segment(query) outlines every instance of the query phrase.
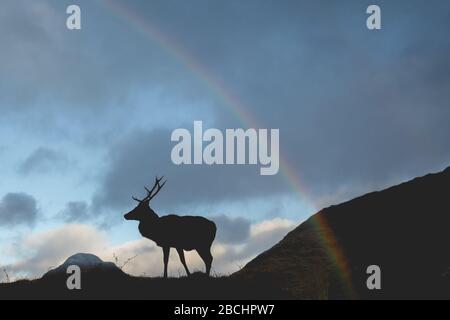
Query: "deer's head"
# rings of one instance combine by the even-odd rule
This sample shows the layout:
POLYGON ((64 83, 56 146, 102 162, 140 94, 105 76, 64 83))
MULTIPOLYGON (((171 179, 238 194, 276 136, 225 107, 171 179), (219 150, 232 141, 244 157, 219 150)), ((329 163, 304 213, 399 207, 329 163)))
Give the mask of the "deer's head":
POLYGON ((147 187, 144 187, 147 192, 147 196, 142 200, 132 197, 132 199, 138 202, 138 205, 132 210, 123 216, 127 220, 133 220, 142 221, 151 218, 158 218, 157 214, 150 208, 149 204, 152 199, 157 195, 167 181, 165 181, 161 184, 162 177, 160 178, 156 177, 154 185, 150 191, 147 187))

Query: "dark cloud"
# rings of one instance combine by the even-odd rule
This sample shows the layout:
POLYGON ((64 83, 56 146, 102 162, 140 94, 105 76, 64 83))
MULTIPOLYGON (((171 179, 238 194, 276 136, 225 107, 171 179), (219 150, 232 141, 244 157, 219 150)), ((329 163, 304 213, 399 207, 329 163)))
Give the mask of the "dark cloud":
POLYGON ((216 223, 217 229, 217 240, 222 243, 229 244, 237 244, 245 242, 250 235, 250 221, 244 218, 240 217, 235 218, 229 217, 225 215, 220 215, 210 218, 216 223))
POLYGON ((27 194, 23 193, 9 193, 4 196, 0 202, 0 226, 14 226, 24 224, 29 225, 33 225, 36 221, 38 214, 38 209, 36 200, 31 196, 27 194))
POLYGON ((154 203, 162 209, 188 210, 194 204, 227 202, 292 192, 282 175, 301 182, 313 200, 344 190, 353 195, 391 184, 423 173, 440 169, 450 162, 450 133, 448 104, 450 87, 449 3, 442 1, 381 1, 383 28, 379 31, 368 31, 365 26, 366 10, 371 1, 215 1, 195 0, 189 1, 117 1, 139 15, 141 22, 150 23, 153 34, 118 16, 116 12, 91 1, 80 1, 85 18, 82 32, 68 33, 63 27, 66 2, 7 2, 1 13, 0 34, 4 40, 0 54, 1 107, 5 112, 23 114, 23 106, 40 106, 24 114, 28 121, 15 121, 14 126, 32 123, 51 128, 51 133, 58 132, 50 124, 56 120, 64 131, 71 127, 76 135, 86 135, 86 147, 100 138, 102 151, 109 150, 102 178, 93 200, 93 210, 99 209, 117 216, 134 205, 129 196, 143 194, 143 186, 152 183, 154 174, 165 174, 170 182, 154 203), (281 155, 291 164, 289 170, 274 177, 260 177, 256 167, 174 166, 170 160, 170 133, 174 122, 190 127, 194 118, 207 121, 219 128, 259 127, 280 129, 281 155), (157 99, 143 102, 142 110, 137 108, 135 98, 142 92, 158 92, 157 99), (252 121, 236 117, 236 106, 251 115, 252 121), (169 46, 154 34, 161 34, 174 46, 169 46), (162 107, 159 101, 171 101, 162 107))
POLYGON ((67 169, 69 162, 68 158, 62 153, 46 147, 41 147, 32 152, 20 165, 18 169, 19 173, 26 175, 32 173, 47 173, 56 171, 56 172, 67 169))
MULTIPOLYGON (((81 0, 77 3, 82 7, 83 30, 79 32, 70 32, 65 28, 66 8, 72 2, 68 1, 46 1, 34 2, 9 0, 4 3, 0 15, 0 36, 2 40, 2 49, 0 53, 0 81, 2 85, 0 89, 0 108, 4 119, 13 119, 18 127, 38 133, 42 131, 50 131, 66 138, 72 134, 78 135, 85 133, 91 142, 100 139, 93 134, 114 134, 117 127, 112 125, 112 121, 122 121, 122 127, 125 127, 124 119, 140 114, 139 103, 136 93, 141 92, 158 96, 158 100, 164 100, 165 96, 197 101, 205 97, 204 88, 192 79, 192 74, 178 61, 161 49, 158 41, 150 41, 128 23, 117 23, 121 18, 104 4, 81 0), (98 121, 98 115, 102 113, 102 121, 98 121), (132 47, 138 49, 128 50, 132 47)), ((177 103, 169 103, 165 108, 176 108, 177 103)), ((159 106, 154 104, 150 109, 157 110, 159 106)))
MULTIPOLYGON (((239 97, 247 112, 253 116, 257 125, 264 128, 280 128, 282 157, 291 163, 289 174, 301 180, 313 200, 345 188, 352 195, 378 188, 430 171, 438 170, 450 162, 450 128, 445 122, 450 116, 448 105, 450 83, 449 62, 450 42, 444 35, 448 27, 448 4, 437 3, 408 2, 407 10, 402 2, 382 2, 384 28, 378 32, 369 32, 365 26, 365 8, 371 3, 286 1, 282 3, 253 1, 220 3, 200 2, 204 5, 180 4, 183 9, 172 13, 167 3, 158 2, 152 3, 133 2, 131 8, 140 9, 141 14, 155 19, 156 24, 176 39, 204 64, 205 69, 222 80, 229 92, 239 97), (188 26, 180 28, 178 23, 188 26)), ((251 168, 201 167, 173 167, 170 161, 169 132, 151 131, 137 134, 127 142, 112 148, 109 168, 97 199, 98 203, 126 206, 129 194, 142 192, 142 185, 151 183, 153 174, 166 174, 169 179, 166 192, 157 200, 158 205, 165 206, 195 202, 216 202, 261 196, 288 191, 288 187, 279 177, 261 178, 251 168)), ((243 123, 227 108, 216 108, 214 126, 224 128, 247 127, 255 123, 243 123)))
POLYGON ((73 202, 68 202, 65 207, 60 213, 59 216, 64 220, 67 222, 85 221, 90 218, 89 209, 89 207, 87 203, 83 201, 75 201, 73 202))
POLYGON ((193 205, 218 203, 257 197, 263 194, 268 195, 275 195, 286 190, 280 176, 260 176, 258 165, 247 166, 225 165, 218 166, 174 165, 171 160, 171 149, 176 143, 170 141, 171 132, 167 130, 155 130, 153 131, 138 131, 124 138, 122 142, 112 147, 105 162, 107 170, 93 199, 93 210, 97 212, 102 211, 119 217, 120 211, 132 208, 135 204, 131 196, 142 197, 145 193, 144 186, 152 186, 156 175, 166 177, 167 183, 164 188, 152 202, 153 207, 165 210, 176 210, 185 215, 193 205))

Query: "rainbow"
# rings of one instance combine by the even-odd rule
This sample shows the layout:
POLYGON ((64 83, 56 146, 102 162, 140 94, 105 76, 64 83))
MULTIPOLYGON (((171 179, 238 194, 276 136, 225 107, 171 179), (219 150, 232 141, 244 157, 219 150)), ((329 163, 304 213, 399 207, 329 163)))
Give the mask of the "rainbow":
MULTIPOLYGON (((188 51, 159 29, 150 21, 146 20, 130 8, 125 5, 125 1, 109 0, 105 0, 106 8, 127 23, 143 36, 155 43, 174 59, 179 61, 203 83, 229 110, 240 123, 245 127, 254 128, 258 128, 257 121, 254 116, 249 113, 244 105, 235 95, 231 93, 220 79, 216 77, 199 61, 194 58, 188 51)), ((323 215, 315 215, 311 219, 323 246, 325 247, 330 259, 337 269, 341 279, 347 286, 347 290, 350 297, 354 297, 354 292, 349 272, 348 264, 343 251, 336 240, 333 231, 329 226, 323 215)), ((300 180, 299 175, 294 168, 284 157, 280 156, 280 172, 287 183, 303 202, 307 204, 317 212, 317 209, 313 202, 307 197, 307 190, 300 180)))

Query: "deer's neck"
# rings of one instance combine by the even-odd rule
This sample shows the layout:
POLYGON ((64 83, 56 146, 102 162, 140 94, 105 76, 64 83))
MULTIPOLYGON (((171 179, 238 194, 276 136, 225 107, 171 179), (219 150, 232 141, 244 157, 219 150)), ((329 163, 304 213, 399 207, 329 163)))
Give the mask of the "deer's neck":
POLYGON ((144 236, 148 236, 149 233, 152 233, 153 230, 157 230, 158 226, 159 218, 157 215, 149 215, 145 220, 141 220, 139 224, 139 229, 140 233, 144 236))

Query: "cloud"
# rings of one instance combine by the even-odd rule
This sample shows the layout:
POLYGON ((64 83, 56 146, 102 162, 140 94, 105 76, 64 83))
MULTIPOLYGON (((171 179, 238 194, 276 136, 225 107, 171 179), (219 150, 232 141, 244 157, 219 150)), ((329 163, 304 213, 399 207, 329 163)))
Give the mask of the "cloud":
MULTIPOLYGON (((32 277, 39 277, 50 268, 57 266, 71 255, 81 252, 96 254, 105 261, 114 261, 127 272, 134 275, 161 276, 163 268, 162 255, 162 250, 151 241, 145 238, 112 246, 108 241, 106 233, 91 226, 80 224, 68 224, 58 228, 29 235, 9 246, 6 251, 8 255, 16 257, 16 261, 6 266, 9 273, 16 278, 21 276, 32 277)), ((221 274, 228 274, 237 270, 258 254, 274 245, 278 241, 295 226, 294 222, 277 218, 252 225, 249 237, 240 243, 232 244, 220 242, 218 238, 214 243, 212 251, 214 257, 213 272, 221 274)), ((171 250, 169 266, 170 275, 174 276, 183 275, 184 271, 175 250, 171 250)), ((190 270, 204 270, 204 264, 195 251, 186 252, 186 259, 190 270)))
MULTIPOLYGON (((312 198, 318 198, 343 187, 359 191, 369 191, 403 179, 438 169, 450 162, 449 126, 443 124, 450 115, 448 104, 450 83, 449 62, 450 43, 442 33, 449 26, 448 3, 428 4, 418 1, 408 2, 408 15, 404 14, 405 2, 399 1, 382 4, 386 26, 382 32, 367 32, 364 19, 367 6, 363 3, 331 3, 327 1, 286 1, 273 7, 273 3, 248 2, 239 5, 240 13, 225 5, 219 10, 209 9, 209 16, 203 16, 201 9, 196 11, 198 24, 210 25, 213 17, 220 21, 200 31, 203 37, 188 37, 189 29, 166 26, 181 39, 189 39, 187 46, 205 61, 207 70, 212 70, 223 79, 228 91, 235 94, 258 126, 280 129, 282 156, 291 163, 290 175, 307 186, 312 198), (219 12, 235 27, 227 29, 227 23, 218 18, 219 12), (258 3, 258 12, 249 12, 258 3), (424 17, 433 17, 433 21, 424 17)), ((242 126, 228 108, 214 110, 218 113, 216 125, 230 128, 242 126)))
POLYGON ((4 196, 0 202, 0 226, 14 226, 24 224, 29 225, 33 225, 36 221, 39 212, 35 198, 25 193, 9 193, 4 196))
POLYGON ((428 4, 418 1, 408 1, 408 15, 404 14, 404 1, 385 3, 383 7, 388 25, 382 31, 368 33, 364 25, 365 4, 294 1, 275 2, 248 1, 209 2, 198 0, 175 7, 163 1, 127 2, 127 8, 138 13, 144 21, 152 21, 164 36, 176 43, 179 51, 168 54, 156 38, 151 41, 119 19, 111 19, 113 13, 91 1, 81 1, 85 29, 78 34, 64 29, 65 5, 50 1, 8 1, 1 9, 0 32, 4 41, 0 55, 0 69, 5 70, 0 76, 0 107, 5 113, 4 118, 13 113, 24 117, 11 122, 15 130, 24 123, 49 130, 47 143, 64 138, 87 142, 82 151, 88 156, 91 144, 97 143, 100 152, 109 151, 102 180, 93 200, 94 208, 102 208, 115 214, 131 206, 130 195, 143 192, 143 185, 151 183, 155 174, 166 174, 170 180, 166 191, 155 201, 162 207, 182 208, 198 203, 212 203, 292 192, 281 176, 302 181, 313 199, 319 199, 343 187, 353 191, 363 184, 365 191, 438 168, 450 160, 449 127, 446 122, 450 115, 447 105, 450 82, 448 56, 450 45, 443 32, 448 29, 448 3, 428 4), (194 114, 200 120, 207 118, 217 128, 234 128, 254 126, 280 129, 282 157, 292 164, 288 171, 282 167, 278 177, 261 178, 252 167, 174 167, 170 161, 170 130, 152 130, 156 127, 171 127, 180 121, 190 126, 194 114), (200 64, 201 75, 182 60, 187 55, 200 64), (235 116, 242 113, 250 114, 252 122, 235 116), (218 85, 210 81, 220 79, 220 92, 210 90, 218 85))
POLYGON ((38 173, 42 174, 57 171, 55 172, 66 170, 69 164, 69 161, 65 155, 61 152, 56 151, 52 149, 44 147, 40 147, 32 152, 20 165, 18 169, 19 173, 26 175, 33 173, 38 173))
POLYGON ((104 175, 100 180, 100 185, 95 194, 92 201, 94 210, 117 214, 134 206, 131 196, 141 197, 145 192, 144 187, 153 185, 155 175, 165 175, 167 182, 164 188, 152 202, 152 204, 167 210, 179 210, 185 212, 196 205, 216 203, 246 199, 263 195, 267 197, 279 194, 286 190, 286 186, 279 176, 260 176, 258 166, 218 166, 174 165, 170 159, 171 149, 174 144, 170 140, 171 130, 160 130, 144 131, 140 130, 124 137, 121 142, 111 147, 105 163, 107 169, 104 175))
MULTIPOLYGON (((127 25, 112 19, 113 13, 106 9, 107 5, 81 0, 79 4, 83 11, 83 32, 69 32, 65 26, 67 3, 50 1, 31 2, 20 0, 4 2, 0 16, 0 33, 3 49, 0 53, 0 83, 0 107, 3 117, 17 126, 33 135, 39 135, 45 132, 53 138, 78 140, 82 138, 91 144, 110 140, 119 125, 125 130, 130 118, 139 123, 143 112, 149 112, 149 104, 154 115, 152 119, 160 117, 167 121, 169 111, 183 109, 194 101, 186 101, 187 96, 197 102, 204 98, 203 87, 191 79, 191 73, 160 49, 157 42, 148 41, 127 25), (130 55, 129 47, 139 48, 130 55), (165 112, 158 112, 161 103, 165 112)), ((197 109, 203 109, 196 103, 197 109)))
POLYGON ((79 224, 68 224, 57 228, 42 232, 36 233, 26 236, 15 243, 7 247, 5 251, 11 256, 16 257, 17 261, 5 267, 12 276, 19 277, 40 277, 51 268, 58 266, 70 256, 76 253, 85 252, 89 253, 102 252, 109 245, 105 234, 91 226, 79 224))
POLYGON ((247 240, 250 235, 250 221, 246 219, 241 217, 231 218, 225 215, 222 215, 209 218, 216 223, 217 229, 217 240, 222 243, 241 243, 247 240))
POLYGON ((88 203, 84 201, 74 201, 72 202, 68 202, 63 210, 60 212, 59 217, 60 217, 67 222, 77 222, 86 221, 86 219, 90 218, 88 203))

